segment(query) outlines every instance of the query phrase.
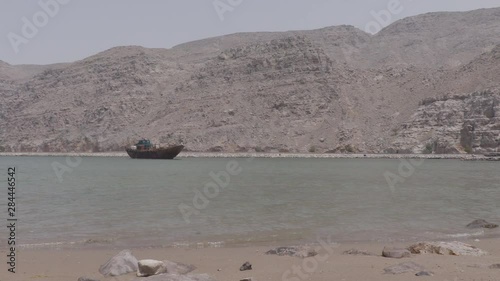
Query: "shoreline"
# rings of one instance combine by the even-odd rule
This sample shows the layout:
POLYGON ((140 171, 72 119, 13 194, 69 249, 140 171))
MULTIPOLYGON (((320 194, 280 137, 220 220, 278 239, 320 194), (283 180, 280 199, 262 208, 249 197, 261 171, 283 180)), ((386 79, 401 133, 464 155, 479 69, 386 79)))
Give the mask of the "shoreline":
MULTIPOLYGON (((421 241, 447 241, 500 240, 500 227, 496 227, 491 229, 485 228, 468 228, 464 227, 463 231, 447 232, 441 232, 437 234, 429 235, 425 235, 428 231, 419 234, 415 232, 408 233, 404 236, 370 236, 366 237, 338 236, 324 232, 306 236, 302 235, 295 235, 284 237, 269 233, 261 236, 242 234, 227 236, 216 235, 176 239, 153 237, 138 240, 132 237, 122 237, 118 238, 112 235, 92 235, 78 239, 64 240, 40 239, 25 241, 16 241, 16 245, 20 249, 28 250, 33 249, 62 249, 105 248, 119 248, 125 246, 135 248, 223 248, 258 247, 271 246, 277 244, 305 245, 314 244, 321 237, 331 237, 336 243, 345 244, 397 243, 415 243, 421 241)), ((7 250, 8 248, 5 239, 0 239, 0 250, 7 250)))
MULTIPOLYGON (((415 276, 416 271, 394 275, 383 272, 385 268, 402 263, 412 262, 424 267, 426 271, 432 272, 434 276, 428 276, 424 280, 497 280, 499 269, 489 267, 500 260, 500 239, 462 239, 458 240, 489 252, 483 256, 459 256, 428 254, 414 254, 402 259, 382 257, 382 250, 386 247, 406 248, 412 243, 384 243, 380 242, 340 243, 323 240, 326 244, 291 245, 276 244, 272 246, 224 247, 216 248, 128 248, 138 260, 145 259, 166 260, 194 265, 196 268, 192 274, 208 274, 218 281, 240 280, 251 277, 255 280, 308 280, 320 281, 341 280, 370 280, 374 281, 397 280, 419 280, 423 278, 415 276), (318 255, 314 257, 300 257, 269 255, 265 254, 268 250, 284 246, 313 246, 317 251, 318 255), (303 273, 308 275, 308 278, 299 279, 293 272, 293 268, 301 268, 303 273), (252 264, 253 270, 240 272, 239 267, 247 261, 252 264), (344 253, 353 249, 373 255, 358 254, 352 255, 344 253), (286 272, 292 272, 288 274, 288 278, 284 278, 286 272)), ((0 278, 13 281, 22 280, 59 281, 76 280, 80 277, 85 276, 103 281, 109 280, 132 281, 137 279, 134 272, 117 277, 104 277, 98 271, 99 267, 116 254, 127 248, 98 248, 92 247, 76 249, 19 249, 17 259, 17 270, 14 275, 4 270, 0 273, 0 278)))
MULTIPOLYGON (((182 152, 176 158, 210 158, 291 158, 314 159, 441 159, 464 160, 490 160, 493 158, 477 154, 335 154, 303 153, 235 153, 201 152, 182 152)), ((11 157, 125 157, 129 158, 126 152, 99 152, 95 153, 79 152, 70 153, 60 152, 1 152, 0 157, 11 157)))
MULTIPOLYGON (((21 250, 42 250, 57 249, 61 250, 96 249, 115 249, 124 247, 142 249, 142 248, 153 249, 175 248, 188 249, 221 248, 270 247, 277 244, 290 245, 311 245, 316 243, 320 237, 330 237, 340 244, 402 244, 417 243, 423 241, 442 241, 446 242, 459 241, 490 240, 500 240, 500 228, 493 229, 489 230, 484 228, 474 229, 469 229, 465 228, 461 231, 436 233, 428 236, 428 232, 422 233, 413 232, 404 236, 388 236, 384 237, 380 236, 361 237, 333 236, 324 232, 321 234, 317 233, 313 235, 300 235, 282 236, 272 233, 257 235, 248 235, 244 234, 240 235, 222 236, 220 235, 185 238, 181 239, 173 239, 154 237, 149 237, 146 239, 137 239, 129 237, 124 237, 120 238, 104 235, 90 236, 77 240, 33 240, 18 244, 17 248, 21 250)), ((7 250, 5 242, 0 245, 0 250, 7 250)))

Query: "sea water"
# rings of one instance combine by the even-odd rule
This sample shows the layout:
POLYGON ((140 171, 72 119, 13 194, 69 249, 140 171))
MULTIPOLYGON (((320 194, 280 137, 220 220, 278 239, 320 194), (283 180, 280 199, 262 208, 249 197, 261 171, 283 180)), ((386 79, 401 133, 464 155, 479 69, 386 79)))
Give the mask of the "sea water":
MULTIPOLYGON (((158 246, 193 245, 216 246, 239 244, 310 242, 321 236, 328 236, 333 241, 409 241, 427 239, 455 239, 463 237, 499 236, 499 230, 471 230, 464 227, 473 220, 479 218, 499 223, 500 217, 500 162, 445 160, 428 160, 416 163, 409 169, 401 169, 404 160, 374 159, 335 159, 181 158, 174 160, 137 160, 121 157, 87 157, 81 158, 59 157, 0 157, 1 212, 7 217, 7 167, 16 167, 16 191, 17 243, 25 245, 78 245, 88 243, 136 246, 158 246)), ((6 245, 7 234, 0 237, 2 247, 6 245)))

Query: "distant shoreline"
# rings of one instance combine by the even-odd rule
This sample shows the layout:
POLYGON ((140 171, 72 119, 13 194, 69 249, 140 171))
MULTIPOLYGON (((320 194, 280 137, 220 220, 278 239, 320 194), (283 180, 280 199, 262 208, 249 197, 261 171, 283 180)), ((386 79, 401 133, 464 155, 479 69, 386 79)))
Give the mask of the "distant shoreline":
MULTIPOLYGON (((469 154, 336 154, 296 153, 252 153, 248 152, 236 153, 212 152, 183 152, 176 158, 303 158, 326 159, 447 159, 470 160, 487 160, 491 158, 483 155, 469 154)), ((125 152, 104 152, 96 153, 78 152, 72 153, 60 152, 2 152, 0 156, 11 157, 98 157, 129 157, 125 152)))

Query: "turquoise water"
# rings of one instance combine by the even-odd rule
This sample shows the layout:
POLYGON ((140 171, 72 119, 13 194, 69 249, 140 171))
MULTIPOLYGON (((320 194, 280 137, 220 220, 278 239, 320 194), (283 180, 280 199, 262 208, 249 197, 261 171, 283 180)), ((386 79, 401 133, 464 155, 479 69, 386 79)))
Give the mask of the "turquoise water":
MULTIPOLYGON (((17 193, 18 243, 30 244, 82 242, 88 240, 140 246, 183 245, 202 243, 208 245, 251 244, 296 241, 313 241, 318 235, 331 236, 333 241, 392 241, 470 237, 499 236, 499 230, 468 230, 464 226, 477 217, 500 223, 500 162, 473 162, 454 160, 427 160, 410 173, 404 169, 403 174, 398 173, 399 160, 377 159, 207 159, 183 158, 171 161, 89 157, 81 158, 81 164, 71 157, 68 164, 66 157, 0 157, 0 185, 5 187, 0 195, 3 218, 7 213, 7 168, 14 165, 17 170, 17 193), (389 172, 406 180, 390 187, 385 176, 389 172), (225 171, 221 183, 217 183, 210 174, 225 171), (199 196, 208 190, 208 195, 199 196), (204 191, 206 184, 211 187, 204 191)), ((6 243, 6 234, 0 237, 2 248, 6 243)))

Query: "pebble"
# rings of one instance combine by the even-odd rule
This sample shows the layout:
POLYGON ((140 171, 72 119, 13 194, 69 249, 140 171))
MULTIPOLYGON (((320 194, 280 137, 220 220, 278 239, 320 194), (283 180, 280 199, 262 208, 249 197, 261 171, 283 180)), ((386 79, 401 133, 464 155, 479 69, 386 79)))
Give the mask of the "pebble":
POLYGON ((250 262, 246 261, 248 262, 246 262, 240 267, 240 271, 252 270, 252 264, 251 266, 250 262))
POLYGON ((433 273, 431 272, 425 271, 421 271, 415 274, 417 276, 433 276, 433 273))

